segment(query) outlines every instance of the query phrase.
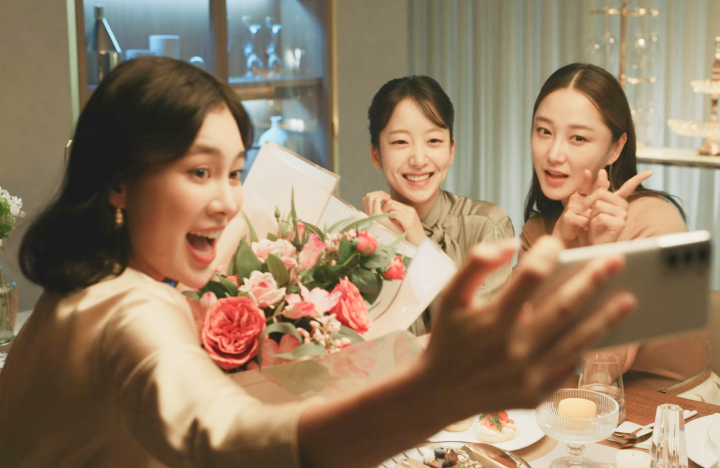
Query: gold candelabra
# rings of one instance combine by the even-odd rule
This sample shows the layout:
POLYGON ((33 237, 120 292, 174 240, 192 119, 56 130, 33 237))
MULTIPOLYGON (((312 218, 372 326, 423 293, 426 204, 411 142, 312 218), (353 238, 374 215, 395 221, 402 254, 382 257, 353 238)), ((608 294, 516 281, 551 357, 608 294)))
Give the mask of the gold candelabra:
POLYGON ((695 93, 701 93, 710 95, 711 101, 710 121, 668 120, 668 124, 673 131, 679 135, 706 138, 705 142, 698 150, 698 154, 716 156, 720 155, 720 124, 718 112, 718 99, 720 95, 720 36, 715 37, 715 51, 711 75, 710 79, 690 81, 695 93))
POLYGON ((620 16, 620 35, 619 74, 618 79, 623 88, 625 83, 636 84, 643 82, 655 83, 657 77, 628 77, 625 68, 627 49, 627 17, 641 17, 648 16, 657 17, 659 14, 659 10, 640 7, 636 9, 630 9, 629 2, 623 1, 620 8, 611 7, 600 10, 593 11, 592 14, 598 14, 608 16, 620 16))

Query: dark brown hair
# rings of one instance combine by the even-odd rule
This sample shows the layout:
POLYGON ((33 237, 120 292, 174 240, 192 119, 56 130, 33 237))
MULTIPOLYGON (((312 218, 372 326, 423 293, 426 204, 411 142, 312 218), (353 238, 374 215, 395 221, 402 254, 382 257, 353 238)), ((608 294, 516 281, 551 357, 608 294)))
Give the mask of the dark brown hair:
POLYGON ((449 130, 451 142, 453 137, 454 109, 452 102, 437 81, 428 76, 410 76, 391 80, 384 84, 375 95, 368 111, 369 127, 371 142, 375 147, 379 149, 379 136, 381 132, 387 125, 398 103, 407 98, 411 99, 419 106, 425 117, 438 127, 449 130))
POLYGON ((108 275, 122 272, 128 264, 130 245, 126 226, 117 230, 114 223, 115 210, 109 203, 109 192, 124 182, 132 182, 150 170, 177 160, 185 155, 193 142, 208 112, 226 105, 237 123, 245 148, 250 148, 253 140, 253 131, 250 119, 232 89, 210 74, 184 62, 167 58, 153 57, 133 59, 120 65, 102 81, 89 100, 79 118, 62 187, 56 199, 32 223, 22 241, 20 249, 20 264, 25 277, 51 291, 66 293, 92 285, 108 275))
MULTIPOLYGON (((559 89, 570 88, 582 93, 595 105, 612 134, 613 143, 617 141, 623 134, 627 134, 627 140, 617 160, 606 167, 612 190, 617 190, 628 180, 637 174, 636 137, 630 108, 625 94, 618 80, 603 68, 590 64, 574 63, 565 66, 553 73, 543 85, 534 105, 533 114, 533 130, 535 113, 542 102, 549 94, 559 89)), ((561 201, 550 199, 543 194, 537 174, 533 168, 532 183, 525 202, 524 218, 526 222, 535 214, 540 214, 548 221, 553 221, 558 218, 564 208, 561 201)), ((646 196, 653 196, 662 198, 673 204, 685 219, 685 214, 679 202, 672 196, 664 192, 647 189, 639 185, 628 201, 646 196)))

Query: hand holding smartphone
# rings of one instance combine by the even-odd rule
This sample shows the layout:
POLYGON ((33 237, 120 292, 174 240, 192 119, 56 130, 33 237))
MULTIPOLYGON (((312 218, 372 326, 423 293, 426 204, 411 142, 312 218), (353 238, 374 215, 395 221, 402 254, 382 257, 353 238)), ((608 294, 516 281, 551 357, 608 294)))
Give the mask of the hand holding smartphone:
POLYGON ((627 344, 665 336, 691 332, 706 327, 708 323, 711 253, 710 233, 706 231, 696 231, 572 249, 561 252, 558 266, 553 277, 540 287, 531 301, 538 301, 555 290, 557 284, 566 281, 580 269, 585 263, 598 256, 622 253, 626 259, 625 269, 620 274, 608 281, 594 298, 586 303, 577 318, 590 312, 611 293, 617 291, 629 291, 637 297, 638 305, 637 311, 608 333, 605 338, 593 347, 600 348, 627 344))

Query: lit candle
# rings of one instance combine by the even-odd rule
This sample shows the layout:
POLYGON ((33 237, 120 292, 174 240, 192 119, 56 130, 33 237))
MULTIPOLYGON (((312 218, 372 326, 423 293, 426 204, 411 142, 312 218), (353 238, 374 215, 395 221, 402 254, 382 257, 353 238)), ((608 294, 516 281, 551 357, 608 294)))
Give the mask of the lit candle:
POLYGON ((617 468, 649 468, 651 465, 651 459, 649 454, 645 452, 636 450, 619 450, 616 454, 616 460, 617 468))

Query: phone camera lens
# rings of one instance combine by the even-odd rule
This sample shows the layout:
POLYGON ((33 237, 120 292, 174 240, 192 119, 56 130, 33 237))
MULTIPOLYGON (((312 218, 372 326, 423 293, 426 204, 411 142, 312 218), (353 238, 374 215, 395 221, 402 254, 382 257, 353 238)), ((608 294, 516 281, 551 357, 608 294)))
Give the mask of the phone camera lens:
POLYGON ((677 267, 678 262, 678 258, 676 253, 672 251, 667 257, 666 261, 669 268, 673 268, 677 267))
POLYGON ((707 249, 703 248, 701 248, 698 252, 698 257, 699 261, 704 263, 708 261, 709 257, 707 249))
POLYGON ((683 257, 685 265, 689 265, 692 263, 693 259, 693 252, 688 250, 684 252, 684 257, 683 257))

